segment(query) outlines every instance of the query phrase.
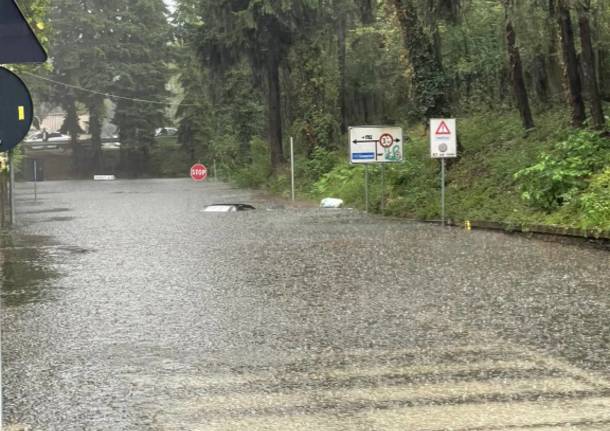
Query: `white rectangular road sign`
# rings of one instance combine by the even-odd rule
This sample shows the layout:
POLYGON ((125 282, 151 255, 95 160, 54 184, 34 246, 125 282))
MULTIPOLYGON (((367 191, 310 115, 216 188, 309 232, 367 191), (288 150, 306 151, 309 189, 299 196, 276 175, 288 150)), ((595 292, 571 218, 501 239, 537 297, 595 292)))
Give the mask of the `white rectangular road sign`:
POLYGON ((360 127, 350 127, 349 131, 350 149, 350 160, 352 164, 365 164, 384 163, 399 162, 403 161, 403 132, 401 128, 397 127, 375 126, 364 126, 360 127))
POLYGON ((457 157, 457 127, 455 119, 430 119, 430 142, 431 158, 453 158, 457 157))

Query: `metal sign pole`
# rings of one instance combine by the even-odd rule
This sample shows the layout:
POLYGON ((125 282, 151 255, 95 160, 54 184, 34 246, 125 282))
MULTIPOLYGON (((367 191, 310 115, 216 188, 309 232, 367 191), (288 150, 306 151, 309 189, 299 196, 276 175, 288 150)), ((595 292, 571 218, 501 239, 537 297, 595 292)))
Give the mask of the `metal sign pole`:
POLYGON ((293 203, 295 200, 295 172, 294 151, 294 140, 292 136, 290 139, 290 147, 291 169, 291 181, 292 199, 293 203))
POLYGON ((14 168, 13 155, 13 151, 11 150, 8 155, 9 159, 9 185, 10 207, 10 225, 14 224, 16 220, 15 213, 15 196, 14 198, 15 190, 15 181, 14 168))
POLYGON ((214 181, 217 182, 218 180, 217 176, 216 159, 213 160, 214 176, 214 181))
POLYGON ((368 186, 369 177, 368 172, 368 164, 365 164, 365 212, 368 213, 369 209, 368 186))
POLYGON ((34 194, 35 202, 37 199, 37 161, 35 160, 33 161, 34 165, 34 177, 33 175, 34 181, 34 194))
POLYGON ((441 158, 441 214, 442 226, 445 226, 445 171, 445 158, 441 158))
POLYGON ((383 217, 385 210, 385 182, 384 180, 385 166, 383 163, 381 166, 381 213, 383 217))

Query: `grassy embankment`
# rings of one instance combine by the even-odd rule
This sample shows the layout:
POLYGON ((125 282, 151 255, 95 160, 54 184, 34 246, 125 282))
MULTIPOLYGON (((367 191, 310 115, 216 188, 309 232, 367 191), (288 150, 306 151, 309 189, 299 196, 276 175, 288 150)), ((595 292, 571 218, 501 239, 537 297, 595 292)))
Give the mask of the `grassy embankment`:
MULTIPOLYGON (((500 112, 474 115, 458 119, 459 137, 463 148, 460 159, 452 163, 447 173, 447 217, 459 224, 466 220, 503 223, 516 227, 541 225, 580 229, 595 232, 610 234, 610 140, 589 132, 571 129, 566 112, 548 112, 536 114, 536 129, 525 135, 517 114, 500 112)), ((427 130, 420 125, 415 127, 404 127, 408 139, 405 145, 405 162, 385 166, 385 214, 424 220, 438 219, 440 214, 440 161, 430 159, 427 130)), ((346 149, 333 152, 320 149, 307 159, 297 148, 296 169, 298 193, 301 198, 318 199, 325 197, 341 197, 349 207, 364 208, 364 167, 348 165, 346 149)), ((251 143, 252 163, 246 168, 234 168, 229 161, 219 160, 219 171, 222 178, 246 187, 257 187, 288 196, 290 188, 289 172, 285 170, 278 175, 271 176, 268 147, 264 141, 255 138, 251 143)), ((162 176, 186 175, 185 167, 190 163, 173 140, 161 141, 152 156, 154 166, 162 176)), ((379 213, 381 200, 381 167, 371 165, 369 188, 370 209, 379 213)))
MULTIPOLYGON (((610 232, 610 140, 600 138, 588 132, 580 132, 570 128, 565 112, 548 112, 537 115, 537 128, 526 135, 523 131, 518 116, 505 113, 478 115, 458 120, 459 134, 463 149, 460 159, 451 165, 447 177, 447 216, 458 224, 466 220, 500 222, 515 226, 548 225, 588 230, 594 232, 610 232), (515 174, 537 164, 519 178, 515 174)), ((427 133, 423 126, 405 129, 409 138, 405 150, 405 163, 385 167, 386 214, 421 219, 438 219, 440 211, 440 162, 430 159, 427 133)), ((344 155, 323 153, 313 161, 299 162, 300 191, 310 197, 318 198, 331 196, 344 199, 348 206, 363 207, 363 168, 348 165, 344 155), (339 160, 332 169, 315 182, 308 181, 308 170, 320 168, 330 157, 339 160)), ((379 212, 381 199, 381 172, 378 166, 370 169, 370 204, 374 212, 379 212)), ((270 185, 275 191, 286 190, 288 179, 284 176, 270 185)))

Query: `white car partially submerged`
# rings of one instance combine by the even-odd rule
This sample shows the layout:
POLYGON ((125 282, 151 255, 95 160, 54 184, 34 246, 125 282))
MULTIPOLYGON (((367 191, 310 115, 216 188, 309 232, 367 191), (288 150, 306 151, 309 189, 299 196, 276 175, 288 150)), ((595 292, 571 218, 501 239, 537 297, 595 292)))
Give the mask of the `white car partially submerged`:
POLYGON ((45 132, 39 131, 30 134, 25 138, 24 142, 69 142, 71 139, 69 135, 63 134, 59 132, 46 132, 46 141, 44 136, 45 132))
POLYGON ((252 205, 240 203, 236 204, 214 204, 206 206, 201 212, 213 212, 217 213, 232 212, 252 210, 256 209, 252 205))

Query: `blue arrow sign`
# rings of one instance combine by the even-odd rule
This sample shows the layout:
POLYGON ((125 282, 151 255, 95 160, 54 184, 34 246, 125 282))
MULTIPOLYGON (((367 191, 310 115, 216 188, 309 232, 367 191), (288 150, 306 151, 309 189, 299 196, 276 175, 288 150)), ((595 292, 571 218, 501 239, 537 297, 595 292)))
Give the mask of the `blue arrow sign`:
POLYGON ((16 3, 15 0, 0 0, 0 64, 37 63, 44 63, 47 59, 47 55, 16 3))

